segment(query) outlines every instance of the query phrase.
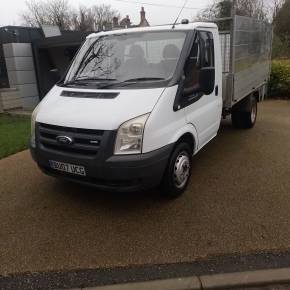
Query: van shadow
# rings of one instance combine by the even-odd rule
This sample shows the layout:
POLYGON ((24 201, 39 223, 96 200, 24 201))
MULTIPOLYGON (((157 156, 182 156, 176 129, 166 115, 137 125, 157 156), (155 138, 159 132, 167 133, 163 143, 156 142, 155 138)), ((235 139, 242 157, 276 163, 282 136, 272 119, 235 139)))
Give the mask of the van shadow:
POLYGON ((61 195, 64 202, 68 202, 74 204, 78 207, 84 207, 88 209, 99 208, 103 208, 103 210, 111 210, 119 212, 123 210, 133 212, 148 208, 153 208, 172 203, 174 201, 164 197, 161 192, 156 189, 153 189, 135 192, 121 192, 103 191, 96 188, 66 181, 55 179, 53 184, 54 190, 54 194, 61 195))
POLYGON ((232 118, 227 117, 226 119, 222 119, 218 134, 219 136, 219 134, 228 133, 234 133, 240 131, 236 129, 235 129, 232 124, 231 119, 232 118))

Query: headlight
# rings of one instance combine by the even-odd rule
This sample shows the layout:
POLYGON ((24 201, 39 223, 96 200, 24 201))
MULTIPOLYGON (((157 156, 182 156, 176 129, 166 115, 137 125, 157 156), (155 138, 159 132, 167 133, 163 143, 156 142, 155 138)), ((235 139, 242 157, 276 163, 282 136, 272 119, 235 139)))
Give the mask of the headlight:
POLYGON ((31 117, 31 146, 35 148, 36 147, 35 134, 35 127, 36 117, 39 110, 38 107, 39 109, 38 105, 34 110, 31 117))
POLYGON ((149 113, 133 119, 132 119, 124 123, 119 127, 115 144, 115 152, 113 152, 117 155, 126 154, 138 154, 142 153, 142 149, 143 135, 146 122, 150 114, 149 113))

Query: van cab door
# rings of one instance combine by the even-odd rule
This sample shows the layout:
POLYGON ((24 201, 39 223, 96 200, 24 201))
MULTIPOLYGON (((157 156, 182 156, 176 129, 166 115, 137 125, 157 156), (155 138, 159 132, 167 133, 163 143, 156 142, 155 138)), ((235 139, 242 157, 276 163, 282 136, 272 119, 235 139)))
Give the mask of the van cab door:
POLYGON ((218 64, 220 49, 216 46, 220 43, 215 41, 213 32, 210 29, 206 30, 197 30, 194 39, 188 60, 187 60, 184 68, 183 99, 183 105, 185 112, 187 122, 193 124, 197 130, 199 142, 198 147, 199 149, 211 140, 216 135, 220 125, 222 110, 222 96, 221 92, 222 86, 220 73, 217 69, 216 64, 218 64))

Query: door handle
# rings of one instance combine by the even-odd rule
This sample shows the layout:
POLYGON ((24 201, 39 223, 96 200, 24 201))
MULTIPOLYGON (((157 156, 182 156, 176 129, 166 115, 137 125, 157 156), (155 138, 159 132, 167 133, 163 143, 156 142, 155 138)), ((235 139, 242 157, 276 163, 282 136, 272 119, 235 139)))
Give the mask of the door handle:
POLYGON ((218 96, 219 92, 219 88, 218 85, 216 85, 215 90, 215 96, 218 96))

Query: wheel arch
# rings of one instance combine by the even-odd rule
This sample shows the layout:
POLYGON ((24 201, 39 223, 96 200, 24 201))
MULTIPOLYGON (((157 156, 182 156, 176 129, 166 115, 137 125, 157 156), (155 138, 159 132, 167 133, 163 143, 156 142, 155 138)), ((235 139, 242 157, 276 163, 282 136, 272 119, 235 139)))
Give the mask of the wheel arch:
POLYGON ((186 126, 177 132, 176 133, 173 138, 172 137, 171 143, 175 143, 176 145, 179 144, 184 141, 190 144, 192 149, 192 153, 194 154, 197 152, 198 148, 198 137, 197 132, 195 128, 192 124, 187 124, 186 126))

